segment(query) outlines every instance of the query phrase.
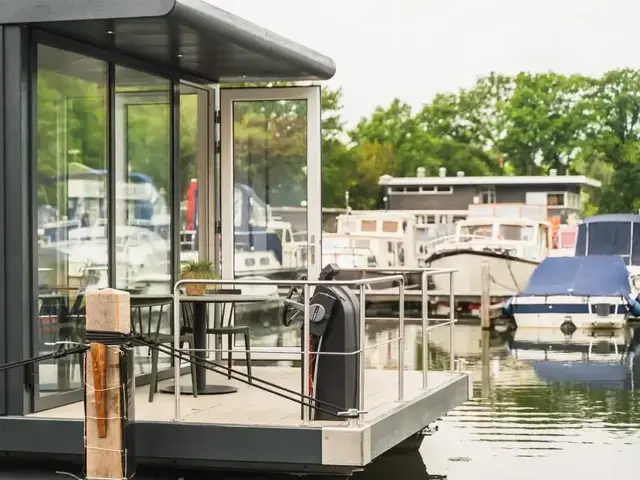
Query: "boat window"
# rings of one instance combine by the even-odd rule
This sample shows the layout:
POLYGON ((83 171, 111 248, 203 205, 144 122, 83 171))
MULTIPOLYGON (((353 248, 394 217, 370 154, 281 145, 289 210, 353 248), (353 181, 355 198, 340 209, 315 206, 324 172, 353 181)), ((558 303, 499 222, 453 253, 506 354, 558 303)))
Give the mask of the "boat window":
POLYGON ((575 256, 584 256, 586 253, 586 240, 587 228, 586 224, 579 224, 577 231, 577 236, 575 250, 575 256))
MULTIPOLYGON (((603 222, 601 223, 590 223, 588 226, 588 248, 586 252, 589 255, 620 255, 628 265, 630 258, 631 236, 631 224, 628 222, 603 222)), ((580 225, 578 236, 580 241, 580 237, 584 235, 583 231, 584 225, 580 225)), ((577 247, 575 255, 579 255, 577 247)))
POLYGON ((394 233, 398 232, 398 222, 390 221, 383 221, 382 227, 382 231, 386 233, 394 233))
POLYGON ((631 265, 640 265, 640 223, 633 223, 633 235, 632 254, 631 265))
POLYGON ((267 257, 261 257, 260 260, 260 265, 263 266, 269 265, 269 258, 267 257))
POLYGON ((508 225, 502 224, 499 228, 498 238, 502 240, 521 241, 530 241, 534 239, 534 226, 508 225))
POLYGON ((255 259, 251 258, 246 258, 245 261, 245 266, 246 266, 250 267, 255 265, 255 259))
POLYGON ((285 230, 285 236, 284 234, 285 240, 285 242, 288 243, 292 242, 292 238, 290 230, 285 230))
POLYGON ((460 237, 461 241, 467 241, 474 237, 483 237, 492 238, 492 224, 482 224, 480 225, 466 225, 461 227, 460 232, 460 237))
POLYGON ((375 232, 377 229, 377 222, 374 220, 363 220, 361 223, 361 231, 366 232, 375 232))

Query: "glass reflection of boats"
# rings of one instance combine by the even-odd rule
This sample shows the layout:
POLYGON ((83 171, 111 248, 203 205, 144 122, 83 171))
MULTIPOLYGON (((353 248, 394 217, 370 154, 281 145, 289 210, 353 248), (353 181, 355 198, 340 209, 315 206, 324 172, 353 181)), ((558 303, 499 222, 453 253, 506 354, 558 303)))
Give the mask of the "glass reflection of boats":
POLYGON ((508 343, 511 355, 519 361, 531 366, 535 374, 540 380, 551 383, 560 382, 586 385, 592 388, 619 389, 634 388, 638 369, 636 366, 640 344, 640 330, 619 329, 611 330, 597 330, 579 329, 570 334, 563 333, 560 329, 536 328, 518 328, 515 332, 513 340, 508 343))
POLYGON ((575 328, 620 328, 625 325, 630 315, 640 315, 640 304, 638 300, 638 293, 632 285, 628 270, 624 262, 619 256, 607 255, 560 257, 548 257, 537 267, 524 290, 507 301, 504 308, 506 314, 513 316, 518 327, 558 327, 564 326, 575 328))

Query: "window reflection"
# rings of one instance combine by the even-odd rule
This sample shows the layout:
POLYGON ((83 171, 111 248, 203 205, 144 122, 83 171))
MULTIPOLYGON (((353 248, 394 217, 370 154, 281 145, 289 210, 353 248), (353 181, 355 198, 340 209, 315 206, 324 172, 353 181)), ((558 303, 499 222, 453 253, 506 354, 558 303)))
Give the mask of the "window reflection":
MULTIPOLYGON (((37 130, 36 153, 37 173, 35 181, 38 243, 37 266, 38 284, 37 317, 35 329, 39 354, 51 353, 57 342, 82 342, 85 321, 84 312, 84 293, 93 285, 105 285, 108 270, 106 232, 104 227, 107 215, 108 193, 106 175, 107 164, 106 109, 106 89, 107 66, 104 62, 39 44, 37 51, 38 63, 36 101, 36 126, 37 130)), ((80 388, 82 384, 81 355, 38 364, 39 395, 47 395, 80 388)))
MULTIPOLYGON (((233 106, 233 124, 234 226, 234 276, 258 279, 294 278, 307 271, 308 244, 306 219, 307 199, 307 105, 305 100, 234 101, 233 106), (302 213, 303 221, 294 222, 286 218, 294 213, 302 213)), ((273 285, 242 286, 243 291, 273 297, 273 302, 267 302, 259 308, 240 307, 235 310, 235 323, 251 325, 252 344, 263 346, 296 345, 300 341, 295 334, 285 339, 273 334, 270 328, 278 326, 280 302, 278 288, 273 285)))
POLYGON ((127 68, 116 66, 115 130, 116 224, 116 288, 142 294, 169 293, 171 289, 170 199, 171 195, 171 178, 169 84, 168 80, 127 68))
MULTIPOLYGON (((116 65, 115 72, 115 169, 116 192, 115 205, 116 288, 131 292, 136 328, 142 333, 170 334, 172 330, 170 309, 157 306, 150 308, 138 308, 140 300, 136 300, 137 295, 170 294, 172 277, 171 256, 171 154, 170 81, 153 75, 116 65)), ((153 359, 146 348, 136 347, 136 375, 150 373, 153 359)), ((171 358, 161 353, 156 366, 159 371, 171 366, 171 358)))

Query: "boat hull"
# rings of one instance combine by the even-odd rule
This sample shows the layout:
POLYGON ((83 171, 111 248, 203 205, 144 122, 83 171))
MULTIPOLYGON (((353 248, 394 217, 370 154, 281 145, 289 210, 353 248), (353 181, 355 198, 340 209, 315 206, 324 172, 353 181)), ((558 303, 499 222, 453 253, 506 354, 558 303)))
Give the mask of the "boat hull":
MULTIPOLYGON (((538 262, 527 260, 498 253, 467 250, 459 250, 448 252, 440 252, 431 256, 427 261, 427 267, 432 268, 455 269, 454 280, 454 292, 456 296, 479 299, 482 293, 482 262, 488 262, 490 274, 490 296, 495 297, 508 297, 518 293, 521 289, 525 287, 538 262)), ((437 275, 432 277, 434 288, 438 293, 449 294, 449 275, 437 275)))
POLYGON ((602 296, 583 297, 579 296, 549 295, 551 296, 518 296, 511 301, 511 307, 516 324, 520 328, 540 327, 559 328, 568 322, 577 328, 602 329, 612 329, 622 328, 626 325, 629 313, 625 298, 620 297, 602 296))

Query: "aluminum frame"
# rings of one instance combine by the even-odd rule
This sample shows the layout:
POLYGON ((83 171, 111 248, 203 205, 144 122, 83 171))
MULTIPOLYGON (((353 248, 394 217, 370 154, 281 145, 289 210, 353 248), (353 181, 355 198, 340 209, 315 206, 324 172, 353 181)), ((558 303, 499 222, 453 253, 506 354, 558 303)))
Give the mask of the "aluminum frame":
MULTIPOLYGON (((249 102, 291 100, 303 100, 307 102, 307 208, 307 243, 312 251, 308 257, 307 278, 318 278, 321 270, 322 248, 322 210, 321 177, 322 173, 321 148, 321 86, 262 88, 220 88, 220 190, 221 198, 234 199, 234 125, 233 106, 234 102, 249 102)), ((220 201, 222 245, 222 279, 235 279, 234 201, 220 201)), ((262 354, 255 359, 269 359, 275 357, 262 354)), ((271 347, 276 354, 283 347, 271 347)), ((277 356, 281 360, 288 358, 277 356)))

